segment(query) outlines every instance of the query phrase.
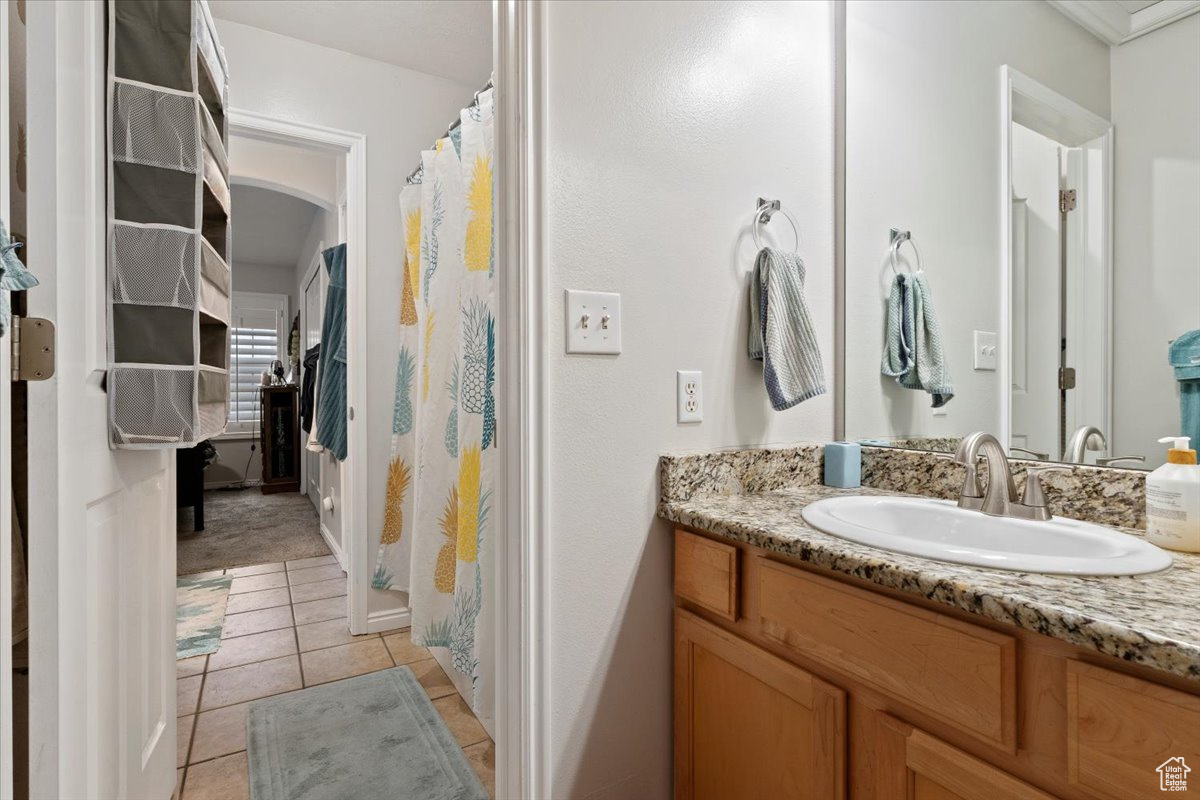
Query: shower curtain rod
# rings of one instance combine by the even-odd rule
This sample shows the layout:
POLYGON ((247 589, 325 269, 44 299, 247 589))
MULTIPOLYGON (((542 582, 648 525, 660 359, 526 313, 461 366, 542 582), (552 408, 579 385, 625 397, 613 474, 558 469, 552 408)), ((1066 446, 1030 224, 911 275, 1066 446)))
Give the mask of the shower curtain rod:
MULTIPOLYGON (((418 183, 423 176, 423 164, 419 164, 406 178, 406 184, 411 184, 418 183)), ((489 89, 494 88, 494 78, 490 78, 483 87, 475 93, 471 106, 477 106, 481 94, 489 89)), ((447 128, 444 134, 438 138, 444 138, 450 135, 452 131, 461 126, 461 117, 452 122, 447 128)))

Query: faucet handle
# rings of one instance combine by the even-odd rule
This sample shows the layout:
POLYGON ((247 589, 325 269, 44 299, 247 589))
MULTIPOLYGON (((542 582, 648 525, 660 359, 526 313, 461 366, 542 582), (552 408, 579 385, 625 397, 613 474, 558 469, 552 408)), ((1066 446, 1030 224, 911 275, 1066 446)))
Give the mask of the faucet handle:
POLYGON ((1095 462, 1097 466, 1111 466, 1122 462, 1145 463, 1145 455, 1133 455, 1131 456, 1122 456, 1103 458, 1097 458, 1095 462))
MULTIPOLYGON (((1049 472, 1070 472, 1073 468, 1068 465, 1058 465, 1054 466, 1035 466, 1027 468, 1027 478, 1021 501, 1021 505, 1031 508, 1040 509, 1046 509, 1046 500, 1041 483, 1041 474, 1049 472)), ((1045 516, 1039 518, 1050 519, 1048 510, 1045 516)))
MULTIPOLYGON (((977 463, 983 456, 978 456, 975 464, 967 464, 963 465, 966 471, 963 485, 960 491, 960 498, 983 498, 983 490, 979 480, 977 463)), ((959 463, 954 455, 943 453, 936 453, 934 457, 938 460, 959 463)))

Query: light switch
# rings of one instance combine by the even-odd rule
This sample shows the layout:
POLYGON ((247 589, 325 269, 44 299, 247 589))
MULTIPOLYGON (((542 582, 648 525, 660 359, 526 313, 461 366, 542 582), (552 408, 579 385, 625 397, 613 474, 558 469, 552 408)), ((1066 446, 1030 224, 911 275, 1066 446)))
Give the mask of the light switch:
POLYGON ((978 371, 996 371, 998 362, 997 337, 996 332, 974 331, 974 369, 978 371))
POLYGON ((615 293, 566 290, 565 305, 566 309, 567 353, 606 354, 619 354, 621 350, 621 310, 620 295, 615 293))

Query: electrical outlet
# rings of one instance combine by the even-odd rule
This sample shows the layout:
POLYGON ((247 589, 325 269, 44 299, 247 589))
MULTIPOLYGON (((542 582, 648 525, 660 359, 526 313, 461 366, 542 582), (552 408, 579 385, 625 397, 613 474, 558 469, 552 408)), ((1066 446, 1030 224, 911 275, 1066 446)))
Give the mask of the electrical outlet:
POLYGON ((677 374, 677 422, 682 423, 702 422, 703 417, 703 404, 702 375, 701 371, 693 371, 679 370, 677 374))

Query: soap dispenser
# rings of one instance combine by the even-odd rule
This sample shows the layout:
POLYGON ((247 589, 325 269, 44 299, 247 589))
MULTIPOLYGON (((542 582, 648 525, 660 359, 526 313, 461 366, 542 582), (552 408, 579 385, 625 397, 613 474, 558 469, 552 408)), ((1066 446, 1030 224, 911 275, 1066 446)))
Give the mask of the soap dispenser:
POLYGON ((1146 479, 1147 539, 1160 547, 1186 552, 1200 552, 1200 471, 1195 450, 1189 449, 1189 436, 1159 438, 1159 443, 1173 443, 1167 454, 1167 463, 1150 473, 1146 479))

